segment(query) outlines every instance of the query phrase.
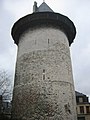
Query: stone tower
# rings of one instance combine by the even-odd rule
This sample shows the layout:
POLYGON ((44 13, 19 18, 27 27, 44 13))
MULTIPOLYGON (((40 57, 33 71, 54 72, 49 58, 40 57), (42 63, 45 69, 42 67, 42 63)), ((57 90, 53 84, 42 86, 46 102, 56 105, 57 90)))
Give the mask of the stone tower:
POLYGON ((73 79, 72 71, 70 54, 69 47, 73 41, 75 37, 76 31, 75 27, 72 21, 67 17, 58 13, 53 12, 53 10, 44 2, 38 7, 37 8, 37 3, 35 1, 33 8, 33 13, 26 16, 18 20, 14 25, 12 29, 12 36, 15 42, 18 46, 18 50, 16 67, 15 80, 13 95, 12 116, 13 119, 18 120, 16 119, 23 120, 76 120, 76 114, 75 95, 73 79))

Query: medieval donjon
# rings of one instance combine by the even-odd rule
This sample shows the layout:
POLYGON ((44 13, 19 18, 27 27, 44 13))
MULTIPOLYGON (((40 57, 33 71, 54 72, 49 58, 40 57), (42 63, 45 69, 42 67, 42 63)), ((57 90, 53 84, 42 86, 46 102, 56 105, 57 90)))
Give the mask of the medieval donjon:
POLYGON ((73 79, 72 71, 70 54, 69 47, 73 41, 75 37, 76 33, 76 30, 74 25, 72 21, 67 17, 58 13, 53 12, 53 11, 44 1, 38 8, 36 2, 34 2, 33 11, 33 13, 26 16, 18 20, 14 25, 12 29, 12 36, 15 42, 18 46, 18 50, 16 67, 15 80, 13 96, 12 117, 12 119, 27 120, 76 120, 76 110, 75 95, 73 79))

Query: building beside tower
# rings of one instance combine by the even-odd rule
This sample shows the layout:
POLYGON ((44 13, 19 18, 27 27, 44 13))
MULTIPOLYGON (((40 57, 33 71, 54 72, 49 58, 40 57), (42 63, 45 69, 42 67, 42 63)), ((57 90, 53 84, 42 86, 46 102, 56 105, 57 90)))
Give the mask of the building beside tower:
POLYGON ((89 99, 86 95, 76 91, 76 96, 77 110, 77 117, 78 119, 76 120, 90 120, 90 104, 89 99))
POLYGON ((76 34, 76 30, 74 25, 72 21, 67 17, 58 13, 53 12, 53 10, 44 2, 38 7, 37 8, 37 3, 35 1, 33 8, 33 13, 26 16, 18 20, 14 25, 12 29, 12 36, 15 42, 18 46, 17 61, 16 66, 15 81, 13 95, 12 117, 12 119, 29 120, 77 120, 76 111, 75 93, 74 86, 72 71, 70 53, 69 47, 72 43, 74 39, 76 34))

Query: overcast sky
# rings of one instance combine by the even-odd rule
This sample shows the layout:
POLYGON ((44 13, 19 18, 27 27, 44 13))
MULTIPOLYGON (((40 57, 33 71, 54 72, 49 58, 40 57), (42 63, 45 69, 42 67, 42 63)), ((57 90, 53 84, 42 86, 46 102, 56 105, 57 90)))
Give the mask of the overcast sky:
MULTIPOLYGON (((73 75, 75 83, 75 89, 89 96, 90 96, 90 0, 46 0, 46 3, 52 8, 54 12, 57 12, 63 14, 67 16, 73 21, 75 25, 77 30, 77 34, 73 44, 72 44, 70 48, 71 54, 72 63, 73 71, 73 75)), ((15 66, 16 57, 17 51, 17 47, 12 39, 11 34, 11 29, 15 21, 16 21, 21 17, 26 15, 32 13, 32 11, 34 0, 0 0, 0 69, 4 69, 12 73, 12 76, 14 76, 15 66)), ((38 6, 44 1, 42 0, 36 0, 38 4, 38 6)))

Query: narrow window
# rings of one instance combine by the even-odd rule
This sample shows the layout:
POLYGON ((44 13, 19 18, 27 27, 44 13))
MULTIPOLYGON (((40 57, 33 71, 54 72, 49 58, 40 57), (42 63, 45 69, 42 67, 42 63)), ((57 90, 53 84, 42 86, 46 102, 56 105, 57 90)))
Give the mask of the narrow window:
POLYGON ((43 80, 45 80, 45 74, 43 74, 43 80))
POLYGON ((84 113, 84 106, 80 106, 80 113, 84 113))
POLYGON ((45 80, 45 69, 43 69, 43 80, 45 80))
POLYGON ((45 73, 45 69, 43 69, 43 73, 45 73))
POLYGON ((86 106, 86 113, 90 113, 90 107, 88 106, 86 106))
POLYGON ((48 40, 48 45, 49 43, 49 38, 48 40))

